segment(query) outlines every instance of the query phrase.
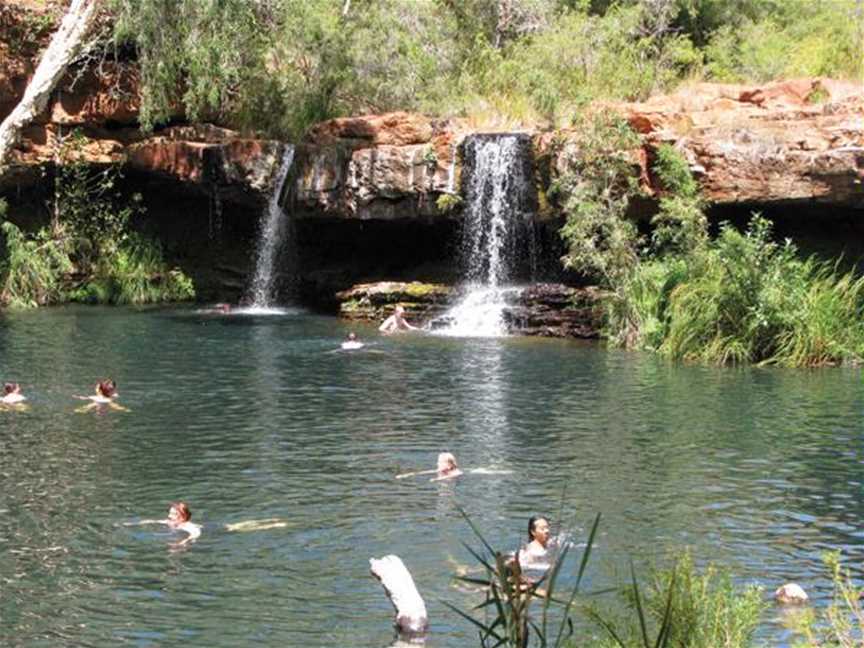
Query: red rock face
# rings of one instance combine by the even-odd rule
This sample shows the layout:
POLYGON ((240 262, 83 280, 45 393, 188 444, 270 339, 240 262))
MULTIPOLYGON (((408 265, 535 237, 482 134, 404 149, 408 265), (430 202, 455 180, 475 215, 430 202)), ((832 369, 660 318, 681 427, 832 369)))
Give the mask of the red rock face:
MULTIPOLYGON (((698 177, 708 200, 720 204, 807 201, 859 207, 864 205, 864 88, 859 84, 826 79, 798 79, 755 87, 698 84, 670 96, 656 97, 642 104, 627 104, 620 107, 633 127, 643 135, 647 152, 662 143, 672 143, 685 154, 698 177)), ((649 190, 659 190, 648 179, 649 190)))
MULTIPOLYGON (((601 106, 622 113, 643 137, 643 147, 633 155, 647 193, 656 195, 662 190, 648 172, 655 147, 670 142, 684 153, 710 201, 723 204, 799 201, 854 207, 864 207, 864 91, 860 84, 818 78, 793 80, 757 86, 698 83, 642 103, 601 106)), ((55 100, 25 133, 13 159, 16 171, 0 179, 0 187, 40 182, 39 165, 53 161, 59 134, 80 126, 90 140, 86 150, 94 163, 127 161, 135 170, 170 178, 181 184, 224 183, 228 198, 259 205, 272 190, 272 175, 279 161, 279 143, 244 138, 234 131, 208 125, 177 127, 146 137, 137 130, 139 102, 137 70, 131 66, 103 65, 101 73, 72 71, 61 85, 55 100)), ((457 211, 445 215, 436 207, 439 196, 459 191, 458 145, 471 130, 465 123, 402 112, 336 119, 315 125, 298 146, 293 185, 300 215, 358 219, 423 219, 458 216, 457 211)), ((12 111, 34 67, 26 52, 8 41, 16 28, 0 29, 0 118, 12 111)), ((535 150, 550 155, 553 170, 563 162, 554 153, 553 141, 568 140, 568 132, 535 134, 535 150)), ((0 23, 16 20, 21 8, 0 13, 0 23)))

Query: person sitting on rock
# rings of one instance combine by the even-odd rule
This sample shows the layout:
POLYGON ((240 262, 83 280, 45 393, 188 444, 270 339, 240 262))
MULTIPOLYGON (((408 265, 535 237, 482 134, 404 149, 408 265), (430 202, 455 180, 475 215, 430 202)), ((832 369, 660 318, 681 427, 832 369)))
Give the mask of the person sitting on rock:
POLYGON ((20 384, 12 382, 8 382, 4 384, 2 399, 0 397, 0 403, 5 404, 17 404, 26 400, 26 397, 22 396, 20 384))
POLYGON ((405 318, 405 310, 403 306, 397 305, 393 314, 386 319, 384 321, 379 327, 379 331, 386 334, 402 331, 413 330, 417 330, 417 328, 409 323, 405 318))

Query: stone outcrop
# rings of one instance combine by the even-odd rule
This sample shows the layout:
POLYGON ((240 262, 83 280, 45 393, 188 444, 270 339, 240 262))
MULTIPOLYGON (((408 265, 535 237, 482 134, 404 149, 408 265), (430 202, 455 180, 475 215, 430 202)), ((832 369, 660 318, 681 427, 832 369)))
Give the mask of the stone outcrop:
MULTIPOLYGON (((601 302, 605 294, 595 288, 577 288, 559 284, 536 283, 522 290, 507 291, 510 302, 505 308, 503 314, 506 327, 511 334, 553 337, 599 338, 601 334, 602 322, 601 302)), ((379 282, 357 285, 336 295, 340 303, 339 315, 347 319, 381 321, 391 314, 396 305, 404 306, 409 321, 435 328, 437 319, 459 300, 461 293, 451 286, 416 282, 379 282)))
POLYGON ((437 316, 444 312, 451 302, 454 288, 448 285, 423 283, 416 282, 380 282, 356 285, 347 290, 337 293, 336 297, 339 302, 339 315, 347 319, 379 321, 389 316, 397 305, 404 306, 408 320, 427 320, 437 316))
MULTIPOLYGON (((292 206, 300 268, 298 282, 330 309, 338 305, 344 316, 380 320, 396 302, 407 306, 410 316, 425 320, 439 315, 457 296, 452 287, 455 244, 463 214, 460 203, 464 140, 480 130, 464 121, 398 112, 336 119, 315 125, 295 147, 295 162, 282 198, 292 206), (368 283, 382 278, 423 279, 431 283, 368 283)), ((861 85, 824 79, 801 79, 755 86, 696 84, 644 102, 598 106, 622 114, 642 136, 642 145, 634 153, 634 166, 649 199, 638 203, 647 215, 664 189, 650 168, 660 144, 672 144, 685 155, 711 205, 731 208, 776 205, 823 206, 856 212, 864 207, 864 90, 861 85)), ((211 263, 215 253, 241 283, 258 215, 271 193, 287 143, 256 138, 218 125, 187 125, 179 108, 170 127, 144 134, 138 129, 138 76, 134 64, 102 62, 98 75, 92 68, 71 70, 46 110, 23 133, 10 172, 0 178, 0 194, 25 196, 46 183, 44 171, 54 163, 61 138, 76 128, 85 134, 84 156, 94 164, 122 163, 152 202, 151 214, 162 214, 167 240, 182 232, 182 249, 207 236, 192 264, 211 263), (219 251, 209 251, 224 225, 219 251), (221 257, 244 245, 229 262, 221 257)), ((530 334, 594 337, 599 329, 596 292, 554 284, 541 284, 524 292, 507 310, 508 325, 530 334)), ((26 18, 33 7, 62 11, 62 3, 17 0, 0 6, 0 119, 10 112, 23 93, 37 55, 50 33, 48 22, 26 18)), ((536 219, 549 237, 543 253, 556 264, 560 213, 546 198, 546 190, 564 169, 566 147, 577 141, 576 133, 566 130, 527 132, 537 164, 532 166, 539 200, 536 219)))
MULTIPOLYGON (((864 206, 864 87, 859 84, 817 78, 793 80, 761 86, 740 86, 703 83, 683 88, 673 95, 653 98, 643 103, 618 106, 633 127, 644 136, 647 162, 660 143, 671 143, 686 155, 700 182, 707 200, 716 204, 767 204, 777 202, 811 202, 860 208, 864 206)), ((657 189, 652 178, 648 189, 657 189)))
POLYGON ((457 146, 465 131, 457 121, 435 119, 415 114, 398 112, 389 114, 331 120, 314 126, 298 149, 295 179, 293 189, 298 217, 340 217, 387 220, 399 218, 431 218, 443 213, 437 206, 437 197, 455 192, 457 146))

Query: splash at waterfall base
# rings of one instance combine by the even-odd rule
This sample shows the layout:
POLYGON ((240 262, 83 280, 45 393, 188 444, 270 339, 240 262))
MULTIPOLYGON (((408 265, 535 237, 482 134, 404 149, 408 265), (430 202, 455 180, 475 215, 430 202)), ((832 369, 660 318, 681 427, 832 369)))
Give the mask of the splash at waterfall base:
MULTIPOLYGON (((506 334, 552 337, 570 337, 592 339, 601 337, 603 313, 602 303, 605 293, 594 287, 577 288, 555 283, 538 283, 522 287, 505 290, 505 304, 501 312, 506 334)), ((433 330, 447 311, 462 300, 463 295, 460 289, 442 284, 430 284, 418 282, 376 282, 356 285, 337 294, 340 316, 349 320, 379 321, 384 319, 397 304, 402 305, 411 321, 420 323, 433 330)))

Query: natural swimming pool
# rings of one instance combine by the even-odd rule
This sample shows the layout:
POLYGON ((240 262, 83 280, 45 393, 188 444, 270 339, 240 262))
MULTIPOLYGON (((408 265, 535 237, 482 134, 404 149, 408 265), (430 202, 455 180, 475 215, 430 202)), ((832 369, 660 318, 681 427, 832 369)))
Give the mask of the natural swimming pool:
MULTIPOLYGON (((466 339, 411 335, 383 338, 371 328, 354 328, 368 345, 359 352, 336 352, 349 327, 334 319, 301 313, 267 317, 202 316, 189 309, 67 308, 0 314, 0 378, 20 381, 30 401, 27 412, 0 412, 0 644, 13 646, 104 645, 178 645, 385 646, 392 640, 390 604, 368 572, 368 558, 394 553, 402 557, 426 600, 432 628, 427 646, 476 646, 476 633, 441 602, 467 607, 479 600, 453 587, 451 574, 472 561, 460 541, 477 545, 456 507, 463 506, 495 545, 516 549, 529 516, 539 511, 556 518, 565 484, 564 521, 580 540, 598 511, 604 514, 591 574, 592 585, 606 584, 607 566, 666 559, 683 546, 691 546, 698 561, 717 560, 743 581, 757 580, 770 589, 793 579, 824 601, 830 587, 819 556, 827 548, 842 548, 857 577, 864 557, 861 370, 724 369, 675 365, 650 355, 610 351, 593 344, 524 338, 466 339), (169 500, 187 500, 204 535, 184 551, 171 550, 176 538, 158 527, 123 527, 124 522, 165 516, 169 500), (509 474, 469 474, 455 482, 392 479, 396 473, 434 467, 436 454, 452 450, 465 468, 487 468, 509 474), (73 394, 89 393, 97 377, 115 377, 126 412, 76 414, 73 394), (286 528, 230 533, 225 524, 280 517, 286 528)), ((785 641, 785 631, 768 622, 760 633, 774 644, 785 641)))

